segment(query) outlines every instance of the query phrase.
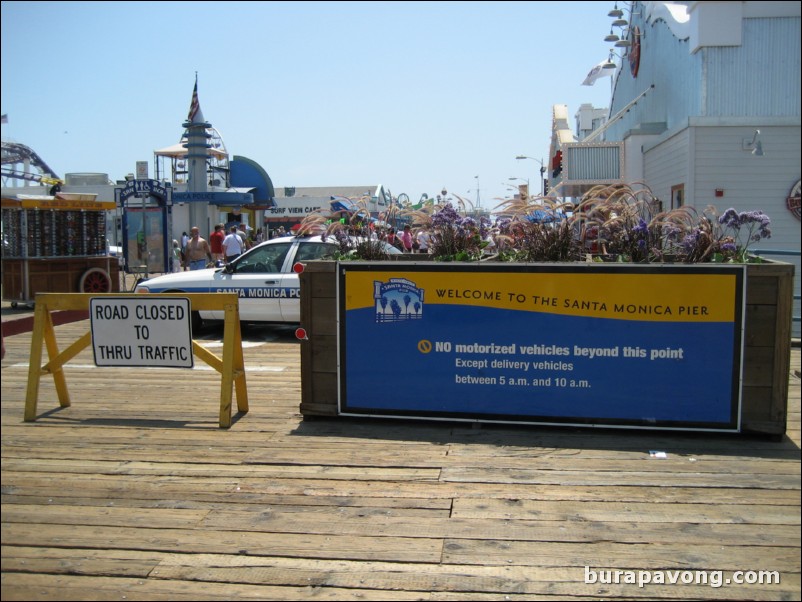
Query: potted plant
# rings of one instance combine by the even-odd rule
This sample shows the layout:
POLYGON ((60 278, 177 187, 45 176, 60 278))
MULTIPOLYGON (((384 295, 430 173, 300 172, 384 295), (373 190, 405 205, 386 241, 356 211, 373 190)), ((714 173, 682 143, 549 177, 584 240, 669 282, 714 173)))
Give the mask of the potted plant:
MULTIPOLYGON (((550 197, 523 198, 503 203, 497 208, 495 222, 470 210, 461 198, 459 210, 447 202, 393 216, 408 221, 414 229, 427 228, 432 242, 427 261, 447 262, 464 271, 471 265, 484 266, 485 274, 489 264, 501 266, 525 266, 527 271, 548 270, 560 265, 579 265, 591 275, 594 265, 626 264, 659 271, 660 266, 745 265, 745 290, 742 371, 738 386, 740 431, 780 436, 785 432, 790 344, 793 266, 750 256, 749 245, 770 236, 770 219, 761 212, 716 211, 712 206, 702 211, 689 207, 664 212, 647 187, 595 187, 575 205, 561 203, 550 197)), ((337 262, 309 262, 301 275, 301 322, 309 337, 302 347, 302 413, 306 416, 338 414, 343 376, 337 361, 342 351, 338 337, 337 262)), ((342 244, 341 261, 381 262, 388 259, 372 241, 381 240, 381 224, 370 220, 366 211, 344 215, 321 214, 309 217, 301 231, 322 233, 338 238, 342 244)), ((424 257, 405 254, 396 269, 419 264, 424 257)))

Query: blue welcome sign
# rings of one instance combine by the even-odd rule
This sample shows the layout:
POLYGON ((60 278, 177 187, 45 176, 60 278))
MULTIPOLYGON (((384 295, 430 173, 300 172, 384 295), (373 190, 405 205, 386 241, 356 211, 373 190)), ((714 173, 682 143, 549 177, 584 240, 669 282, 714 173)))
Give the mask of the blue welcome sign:
POLYGON ((338 266, 340 377, 339 412, 344 415, 369 415, 481 421, 618 427, 739 431, 739 418, 745 271, 743 266, 598 265, 499 265, 344 263, 338 266))

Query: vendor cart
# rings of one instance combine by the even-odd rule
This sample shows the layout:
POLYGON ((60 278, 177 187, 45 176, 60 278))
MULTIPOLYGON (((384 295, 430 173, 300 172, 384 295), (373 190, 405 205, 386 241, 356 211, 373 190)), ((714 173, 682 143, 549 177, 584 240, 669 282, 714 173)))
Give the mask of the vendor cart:
POLYGON ((2 268, 2 298, 14 307, 18 304, 33 304, 37 293, 69 292, 90 293, 119 292, 119 269, 118 258, 109 255, 106 234, 106 212, 115 209, 115 202, 98 202, 95 194, 58 193, 54 196, 20 195, 2 199, 2 227, 3 245, 2 268))

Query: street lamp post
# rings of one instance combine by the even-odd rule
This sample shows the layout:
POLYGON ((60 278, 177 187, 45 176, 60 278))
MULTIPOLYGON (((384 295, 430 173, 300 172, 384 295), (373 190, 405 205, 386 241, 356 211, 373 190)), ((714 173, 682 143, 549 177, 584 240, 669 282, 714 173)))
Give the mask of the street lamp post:
POLYGON ((535 161, 540 164, 541 195, 545 195, 545 176, 546 168, 543 159, 538 159, 531 157, 523 155, 519 155, 515 157, 518 160, 527 159, 535 161))

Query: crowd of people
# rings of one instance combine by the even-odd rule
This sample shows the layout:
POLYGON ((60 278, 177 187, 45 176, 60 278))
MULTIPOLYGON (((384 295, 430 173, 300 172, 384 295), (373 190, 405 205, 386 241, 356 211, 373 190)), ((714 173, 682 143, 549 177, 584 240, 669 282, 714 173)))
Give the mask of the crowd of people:
POLYGON ((399 235, 393 226, 379 234, 379 238, 394 246, 405 253, 418 253, 427 254, 429 251, 431 240, 429 232, 424 229, 420 229, 414 235, 410 225, 405 225, 399 235))
POLYGON ((208 240, 200 236, 200 229, 196 226, 191 227, 189 234, 183 232, 181 242, 173 239, 172 264, 172 272, 203 269, 212 266, 221 266, 232 261, 254 245, 262 242, 263 238, 262 230, 249 230, 242 224, 232 224, 226 234, 224 223, 218 223, 210 234, 208 240))
MULTIPOLYGON (((222 266, 234 260, 254 245, 267 240, 263 229, 252 230, 241 224, 231 224, 227 233, 225 224, 218 223, 207 239, 203 238, 197 225, 192 227, 189 234, 183 231, 181 241, 173 240, 172 272, 202 269, 212 266, 222 266)), ((431 244, 430 232, 423 228, 414 233, 410 225, 405 225, 398 234, 393 226, 376 233, 378 237, 406 253, 417 253, 426 254, 430 252, 431 244)), ((291 236, 293 232, 282 227, 269 231, 271 238, 291 236)))

